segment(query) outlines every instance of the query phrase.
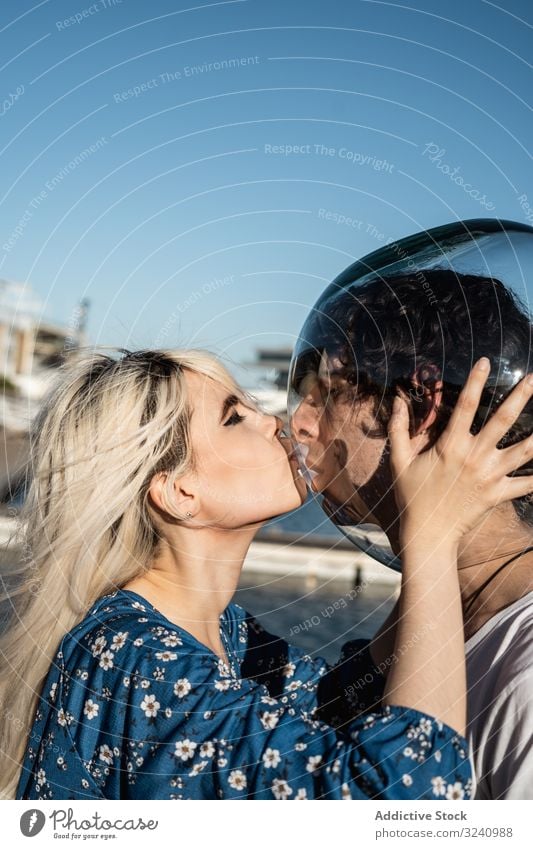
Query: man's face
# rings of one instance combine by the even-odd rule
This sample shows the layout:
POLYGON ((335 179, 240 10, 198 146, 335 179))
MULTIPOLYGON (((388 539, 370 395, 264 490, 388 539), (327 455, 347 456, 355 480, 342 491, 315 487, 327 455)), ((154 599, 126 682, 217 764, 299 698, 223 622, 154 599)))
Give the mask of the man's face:
POLYGON ((391 545, 397 538, 398 515, 393 490, 389 461, 388 438, 380 436, 370 436, 377 430, 373 399, 354 399, 354 393, 336 368, 334 360, 324 358, 317 374, 310 374, 305 377, 299 387, 301 401, 291 418, 292 435, 298 443, 308 471, 311 488, 348 512, 353 524, 368 523, 379 525, 388 535, 391 545))

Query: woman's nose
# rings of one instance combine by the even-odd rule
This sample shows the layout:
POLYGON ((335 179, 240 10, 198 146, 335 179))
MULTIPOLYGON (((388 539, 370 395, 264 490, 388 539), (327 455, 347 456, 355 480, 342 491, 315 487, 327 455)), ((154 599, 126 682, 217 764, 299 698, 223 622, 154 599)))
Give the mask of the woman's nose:
POLYGON ((273 423, 272 421, 272 426, 274 430, 273 437, 274 438, 279 436, 284 427, 284 422, 282 418, 274 414, 272 417, 273 423))

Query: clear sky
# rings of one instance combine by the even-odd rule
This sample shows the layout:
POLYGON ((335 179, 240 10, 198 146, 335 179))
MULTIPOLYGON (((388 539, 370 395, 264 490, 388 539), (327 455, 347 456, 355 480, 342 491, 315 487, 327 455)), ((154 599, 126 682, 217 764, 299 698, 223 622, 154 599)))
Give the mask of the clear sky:
POLYGON ((389 240, 456 219, 496 216, 533 223, 531 85, 533 6, 529 0, 473 0, 385 2, 378 0, 181 2, 132 0, 3 0, 0 9, 0 234, 0 277, 29 282, 43 301, 45 317, 71 324, 80 297, 90 298, 89 338, 92 343, 133 347, 190 345, 207 347, 234 363, 251 359, 257 345, 293 343, 306 314, 326 284, 348 264, 389 240))

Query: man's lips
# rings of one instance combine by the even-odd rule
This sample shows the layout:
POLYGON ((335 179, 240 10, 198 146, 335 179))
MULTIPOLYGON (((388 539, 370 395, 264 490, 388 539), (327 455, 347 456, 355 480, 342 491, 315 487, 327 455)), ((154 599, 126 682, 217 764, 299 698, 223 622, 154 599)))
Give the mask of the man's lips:
POLYGON ((309 485, 312 485, 314 479, 318 476, 319 472, 309 466, 306 461, 309 453, 309 446, 297 442, 292 448, 290 455, 290 459, 296 462, 301 475, 309 485))

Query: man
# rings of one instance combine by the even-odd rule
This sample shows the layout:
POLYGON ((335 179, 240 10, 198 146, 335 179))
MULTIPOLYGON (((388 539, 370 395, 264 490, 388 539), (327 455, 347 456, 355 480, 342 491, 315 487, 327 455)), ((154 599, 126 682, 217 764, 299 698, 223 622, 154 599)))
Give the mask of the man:
MULTIPOLYGON (((358 524, 377 524, 386 534, 394 555, 399 556, 399 516, 388 457, 387 423, 397 392, 408 401, 413 447, 424 452, 443 431, 472 363, 483 355, 490 357, 493 370, 473 427, 475 433, 529 366, 531 323, 523 305, 499 280, 436 269, 387 277, 375 277, 357 288, 341 288, 306 328, 310 348, 300 353, 290 388, 298 401, 291 419, 293 436, 298 442, 307 480, 314 491, 323 493, 325 507, 333 520, 356 533, 358 524)), ((468 732, 477 784, 475 799, 533 799, 533 506, 528 495, 491 511, 477 527, 463 538, 457 560, 463 604, 468 687, 468 732)), ((365 650, 375 665, 364 677, 365 687, 352 682, 352 711, 366 710, 379 695, 396 651, 409 648, 395 646, 396 607, 365 650)), ((532 431, 532 409, 525 410, 518 424, 509 431, 499 447, 517 442, 532 431)), ((342 726, 346 704, 338 698, 324 709, 323 718, 342 726)), ((439 575, 435 575, 435 593, 439 587, 439 575)), ((364 645, 356 640, 353 651, 364 645)))

